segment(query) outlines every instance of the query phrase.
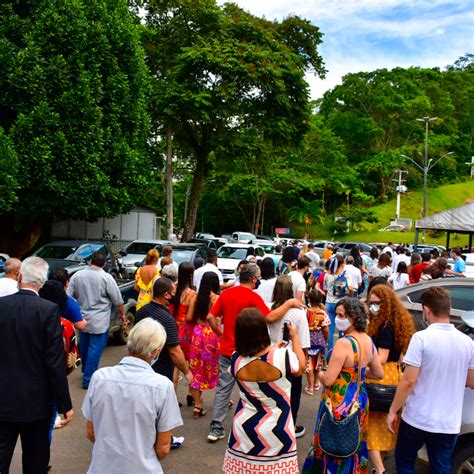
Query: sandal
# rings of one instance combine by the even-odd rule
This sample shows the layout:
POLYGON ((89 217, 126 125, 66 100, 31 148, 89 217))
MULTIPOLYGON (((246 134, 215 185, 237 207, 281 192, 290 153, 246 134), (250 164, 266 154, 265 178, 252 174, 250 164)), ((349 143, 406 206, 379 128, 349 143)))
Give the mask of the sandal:
POLYGON ((306 393, 307 394, 311 396, 315 395, 314 394, 313 388, 310 387, 308 386, 304 389, 306 393))
POLYGON ((193 412, 193 419, 198 419, 206 415, 206 411, 201 407, 194 407, 193 412))
POLYGON ((314 390, 319 391, 321 388, 321 383, 319 382, 314 386, 314 390))

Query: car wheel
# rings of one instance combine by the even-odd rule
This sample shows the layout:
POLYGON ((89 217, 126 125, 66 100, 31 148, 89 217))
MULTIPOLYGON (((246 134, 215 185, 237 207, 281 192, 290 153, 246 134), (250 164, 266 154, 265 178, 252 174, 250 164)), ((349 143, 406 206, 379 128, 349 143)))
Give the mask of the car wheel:
POLYGON ((120 345, 125 345, 128 340, 128 336, 130 331, 133 327, 135 318, 135 314, 130 310, 126 314, 126 323, 120 326, 120 330, 113 332, 113 340, 115 344, 120 345))
POLYGON ((457 450, 456 447, 452 457, 452 463, 451 474, 463 474, 474 473, 474 440, 466 444, 462 444, 457 450))

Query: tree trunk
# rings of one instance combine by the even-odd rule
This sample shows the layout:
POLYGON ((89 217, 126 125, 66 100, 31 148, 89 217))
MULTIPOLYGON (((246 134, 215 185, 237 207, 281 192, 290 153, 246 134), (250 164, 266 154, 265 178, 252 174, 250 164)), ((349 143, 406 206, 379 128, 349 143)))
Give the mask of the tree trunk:
POLYGON ((173 164, 172 160, 173 156, 172 146, 173 136, 173 132, 171 124, 168 126, 167 137, 167 149, 166 172, 166 206, 167 210, 166 217, 167 239, 171 241, 173 240, 173 172, 173 164))
POLYGON ((15 229, 15 218, 13 214, 2 215, 2 231, 0 234, 0 249, 11 256, 19 258, 24 258, 38 242, 42 234, 44 221, 40 218, 37 218, 30 221, 19 229, 15 229))
POLYGON ((196 166, 190 192, 190 202, 183 231, 182 242, 185 242, 192 237, 195 229, 200 198, 204 182, 207 160, 208 157, 207 152, 196 156, 196 166))

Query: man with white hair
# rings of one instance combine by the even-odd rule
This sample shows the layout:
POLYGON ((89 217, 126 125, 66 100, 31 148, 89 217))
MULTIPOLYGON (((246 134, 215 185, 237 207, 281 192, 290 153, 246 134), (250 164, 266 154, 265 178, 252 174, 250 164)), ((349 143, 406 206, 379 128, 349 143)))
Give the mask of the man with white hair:
POLYGON ((87 421, 87 438, 94 443, 91 464, 87 473, 113 472, 117 474, 140 473, 163 473, 160 461, 170 452, 171 430, 183 424, 172 382, 166 377, 155 372, 151 367, 158 357, 166 341, 166 332, 162 325, 151 318, 145 318, 136 324, 130 332, 127 344, 129 356, 123 358, 116 366, 99 369, 92 377, 82 408, 83 413, 87 421))
POLYGON ((4 268, 5 273, 4 278, 0 278, 0 297, 7 296, 16 293, 18 290, 18 276, 20 271, 21 261, 16 258, 10 258, 5 261, 4 268))
POLYGON ((20 289, 17 293, 0 298, 0 333, 2 337, 0 350, 0 473, 8 473, 18 436, 20 436, 23 453, 23 473, 47 474, 50 455, 49 432, 52 416, 53 401, 59 413, 64 416, 62 426, 72 421, 73 413, 67 380, 64 348, 58 308, 56 304, 39 297, 38 292, 47 279, 48 265, 44 260, 38 257, 29 257, 21 264, 18 281, 20 289))

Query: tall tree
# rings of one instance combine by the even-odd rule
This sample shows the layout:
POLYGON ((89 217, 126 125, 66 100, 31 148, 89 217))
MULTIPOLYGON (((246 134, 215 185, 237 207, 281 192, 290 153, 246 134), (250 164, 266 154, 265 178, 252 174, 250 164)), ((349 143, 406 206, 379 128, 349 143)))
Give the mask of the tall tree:
POLYGON ((202 187, 210 171, 210 154, 223 144, 230 142, 240 133, 250 129, 257 129, 265 142, 285 144, 299 143, 307 128, 308 108, 308 85, 304 79, 305 72, 312 71, 322 76, 326 73, 316 47, 321 43, 321 34, 318 28, 297 17, 289 17, 281 22, 271 21, 255 17, 232 4, 219 7, 214 0, 186 0, 164 1, 153 0, 145 3, 147 10, 146 20, 149 30, 146 41, 150 68, 154 78, 154 126, 164 129, 172 127, 176 144, 192 154, 194 159, 194 171, 187 217, 185 222, 183 239, 190 237, 194 230, 202 187))
POLYGON ((148 132, 147 100, 148 74, 136 19, 129 11, 126 0, 68 0, 42 0, 35 2, 24 0, 4 0, 0 6, 0 122, 18 159, 17 171, 14 177, 18 183, 14 209, 2 205, 2 230, 0 241, 1 247, 21 255, 34 244, 43 228, 54 219, 95 219, 102 216, 109 217, 131 209, 139 199, 148 168, 145 150, 148 132))

